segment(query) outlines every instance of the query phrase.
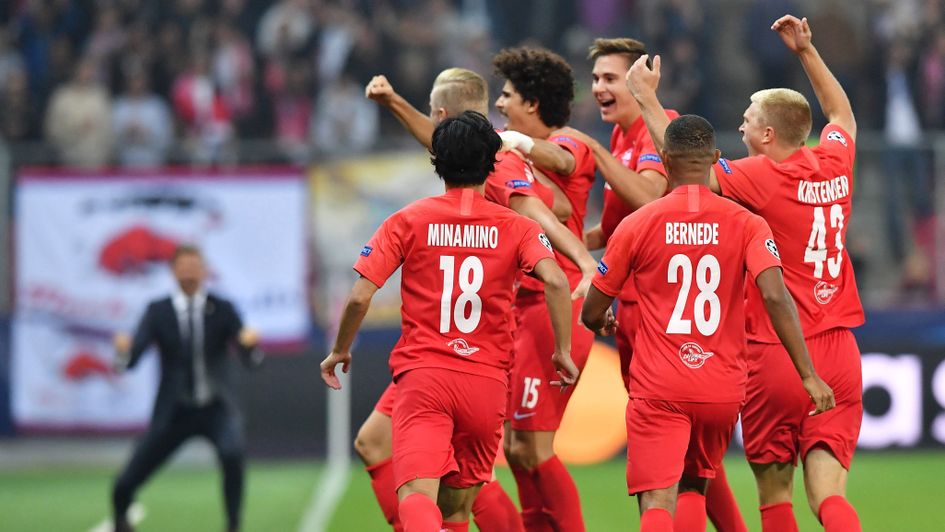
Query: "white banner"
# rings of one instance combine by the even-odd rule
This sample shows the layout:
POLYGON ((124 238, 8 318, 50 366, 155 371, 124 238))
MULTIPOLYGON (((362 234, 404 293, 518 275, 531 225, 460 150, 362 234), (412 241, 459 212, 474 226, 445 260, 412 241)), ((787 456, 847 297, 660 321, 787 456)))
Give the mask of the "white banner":
POLYGON ((157 382, 156 364, 148 363, 127 375, 115 376, 108 371, 113 357, 109 341, 115 330, 132 332, 149 301, 169 294, 175 286, 167 261, 178 243, 194 243, 203 250, 208 267, 208 288, 234 301, 246 325, 257 328, 265 345, 296 344, 305 341, 310 325, 306 280, 306 183, 300 172, 246 171, 196 173, 172 171, 141 174, 78 175, 29 173, 21 175, 16 189, 15 272, 15 306, 12 333, 12 408, 16 424, 31 427, 112 429, 145 424, 157 382))

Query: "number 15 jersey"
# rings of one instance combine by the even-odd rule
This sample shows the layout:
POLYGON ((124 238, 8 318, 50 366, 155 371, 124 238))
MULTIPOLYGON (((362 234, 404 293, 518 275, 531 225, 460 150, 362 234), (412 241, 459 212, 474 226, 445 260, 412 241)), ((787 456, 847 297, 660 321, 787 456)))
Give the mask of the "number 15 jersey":
MULTIPOLYGON (((803 147, 779 164, 764 155, 729 161, 721 159, 714 168, 723 195, 737 201, 766 220, 771 227, 783 260, 784 280, 796 303, 803 332, 807 338, 837 327, 852 328, 863 324, 864 318, 850 258, 845 245, 845 236, 850 223, 854 185, 853 172, 855 145, 849 134, 837 125, 829 124, 821 133, 819 146, 812 148, 803 147)), ((750 341, 778 344, 778 339, 766 313, 757 286, 746 286, 748 314, 747 332, 750 341)))
POLYGON ((473 189, 450 189, 443 195, 419 200, 396 212, 385 221, 363 249, 353 269, 380 288, 401 264, 402 336, 389 357, 394 379, 406 371, 421 367, 447 369, 494 378, 505 383, 512 354, 512 307, 515 280, 521 271, 531 272, 540 260, 555 258, 551 245, 537 223, 487 200, 473 189))
POLYGON ((613 297, 619 293, 631 271, 638 292, 641 318, 634 342, 635 347, 630 369, 630 396, 634 398, 694 402, 740 402, 744 397, 747 377, 744 290, 747 273, 751 282, 764 270, 781 265, 769 228, 763 219, 730 201, 715 195, 705 186, 687 185, 678 187, 664 197, 646 205, 624 218, 611 237, 592 284, 603 293, 613 297))

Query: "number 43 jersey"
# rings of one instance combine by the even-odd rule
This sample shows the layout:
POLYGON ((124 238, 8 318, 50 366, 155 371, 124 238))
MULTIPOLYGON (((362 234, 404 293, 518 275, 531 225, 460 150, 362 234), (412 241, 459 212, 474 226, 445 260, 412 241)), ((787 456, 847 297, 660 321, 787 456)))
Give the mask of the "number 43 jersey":
MULTIPOLYGON (((833 328, 852 328, 863 324, 864 316, 845 239, 852 211, 853 177, 855 145, 849 134, 837 125, 829 124, 821 133, 819 146, 812 148, 803 147, 779 164, 762 155, 732 161, 720 160, 714 168, 723 195, 737 201, 766 220, 771 228, 781 254, 785 282, 796 303, 805 337, 810 337, 833 328)), ((748 312, 747 330, 750 341, 777 344, 778 339, 764 310, 763 302, 756 287, 752 284, 746 287, 748 312)))
POLYGON ((390 355, 390 365, 394 378, 409 370, 421 367, 446 369, 495 378, 507 384, 512 351, 512 308, 515 280, 520 271, 531 272, 540 260, 554 258, 551 244, 537 223, 489 201, 472 189, 450 189, 444 195, 418 200, 387 218, 364 248, 354 267, 358 273, 379 287, 402 265, 402 337, 390 355))
POLYGON ((714 194, 705 186, 687 185, 678 187, 662 198, 644 206, 625 218, 611 237, 593 283, 598 290, 612 297, 620 292, 631 271, 639 294, 640 322, 634 341, 634 353, 630 368, 630 394, 633 398, 696 402, 737 402, 743 400, 747 375, 744 290, 747 275, 751 283, 763 270, 780 266, 777 247, 764 220, 732 202, 714 194))

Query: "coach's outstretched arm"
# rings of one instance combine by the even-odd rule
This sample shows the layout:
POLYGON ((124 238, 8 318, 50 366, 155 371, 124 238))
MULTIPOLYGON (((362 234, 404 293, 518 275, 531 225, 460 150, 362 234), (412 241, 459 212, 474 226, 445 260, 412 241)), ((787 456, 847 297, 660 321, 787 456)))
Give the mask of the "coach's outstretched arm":
POLYGON ((516 212, 538 222, 554 247, 578 266, 582 273, 582 280, 572 293, 572 299, 579 299, 585 296, 596 269, 596 262, 582 242, 566 227, 560 222, 552 211, 541 200, 534 196, 517 195, 510 197, 509 206, 516 212))
POLYGON ((832 390, 816 373, 807 349, 794 302, 784 283, 780 267, 771 267, 760 273, 756 278, 756 283, 761 292, 766 309, 776 333, 789 354, 806 390, 817 407, 811 415, 820 413, 835 407, 835 398, 832 390))
POLYGON ((360 277, 352 288, 345 306, 339 326, 334 346, 331 353, 320 363, 322 377, 326 384, 333 389, 340 389, 341 385, 335 372, 337 364, 342 364, 342 372, 347 373, 350 365, 352 356, 350 350, 359 327, 370 306, 371 300, 379 287, 364 277, 360 277))
POLYGON ((429 116, 425 115, 415 108, 395 91, 385 76, 378 75, 373 77, 365 89, 365 96, 390 110, 402 125, 422 144, 429 150, 432 149, 432 135, 435 127, 429 116))
POLYGON ((833 75, 812 43, 812 33, 806 17, 801 19, 791 15, 785 15, 772 24, 771 29, 777 32, 787 47, 798 56, 828 122, 841 126, 855 141, 856 133, 856 123, 850 102, 843 88, 833 75))
POLYGON ((555 351, 552 357, 552 361, 561 379, 558 383, 551 383, 563 386, 575 384, 580 372, 570 357, 571 347, 571 327, 572 319, 570 293, 568 279, 555 260, 550 258, 541 259, 535 266, 533 272, 536 277, 544 282, 546 302, 555 338, 555 351))

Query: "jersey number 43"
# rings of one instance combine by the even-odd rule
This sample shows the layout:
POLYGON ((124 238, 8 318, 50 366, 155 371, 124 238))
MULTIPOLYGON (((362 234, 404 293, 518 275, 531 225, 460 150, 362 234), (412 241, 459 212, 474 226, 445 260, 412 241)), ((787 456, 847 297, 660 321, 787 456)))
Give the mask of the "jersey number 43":
POLYGON ((826 244, 827 234, 825 208, 821 206, 814 207, 812 229, 805 252, 804 263, 813 263, 814 267, 813 276, 818 279, 822 279, 824 274, 824 263, 826 262, 828 272, 831 278, 837 278, 841 271, 843 243, 842 232, 844 225, 844 216, 842 206, 838 204, 830 205, 830 227, 836 230, 834 246, 836 257, 828 257, 828 248, 826 244))

